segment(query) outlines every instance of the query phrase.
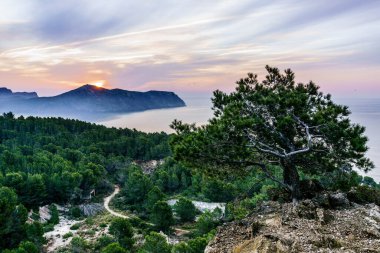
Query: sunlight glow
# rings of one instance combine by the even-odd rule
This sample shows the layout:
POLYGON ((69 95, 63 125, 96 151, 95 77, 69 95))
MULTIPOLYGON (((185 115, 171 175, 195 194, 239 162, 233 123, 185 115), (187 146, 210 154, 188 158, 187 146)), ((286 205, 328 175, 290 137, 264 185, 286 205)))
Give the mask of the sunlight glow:
POLYGON ((98 81, 91 83, 93 85, 99 87, 103 87, 104 85, 104 81, 102 80, 103 81, 98 81))

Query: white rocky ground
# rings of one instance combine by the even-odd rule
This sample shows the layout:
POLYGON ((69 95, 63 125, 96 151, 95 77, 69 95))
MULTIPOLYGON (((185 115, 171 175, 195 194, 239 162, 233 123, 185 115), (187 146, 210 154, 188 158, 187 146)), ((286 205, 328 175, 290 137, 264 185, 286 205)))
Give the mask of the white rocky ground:
POLYGON ((65 239, 63 237, 66 233, 72 232, 74 236, 78 232, 75 230, 70 230, 70 227, 75 224, 82 222, 80 221, 72 220, 67 218, 60 214, 59 219, 59 224, 55 225, 53 231, 48 232, 44 234, 45 237, 48 241, 46 249, 47 252, 55 252, 59 247, 63 247, 68 245, 72 239, 72 237, 65 239))
MULTIPOLYGON (((221 209, 224 214, 226 204, 225 203, 211 202, 196 201, 192 201, 192 202, 197 209, 202 212, 208 211, 212 211, 211 212, 217 208, 221 209)), ((171 206, 175 205, 178 200, 179 199, 172 199, 167 201, 167 203, 171 206)))

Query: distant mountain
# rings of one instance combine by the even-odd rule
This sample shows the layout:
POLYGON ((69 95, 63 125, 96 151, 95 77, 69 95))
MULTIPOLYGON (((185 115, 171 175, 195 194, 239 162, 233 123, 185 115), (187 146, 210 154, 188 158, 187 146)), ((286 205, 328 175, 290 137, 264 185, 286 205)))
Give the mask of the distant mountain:
POLYGON ((153 109, 173 108, 186 106, 184 101, 173 92, 159 91, 138 92, 119 89, 107 89, 87 84, 81 87, 53 97, 40 97, 35 93, 18 92, 14 93, 10 90, 6 88, 0 88, 0 110, 3 112, 11 111, 20 114, 56 115, 82 113, 116 113, 135 112, 153 109))
POLYGON ((33 98, 37 98, 38 96, 36 92, 11 92, 13 91, 4 87, 0 87, 0 99, 8 98, 6 99, 13 98, 19 98, 26 99, 33 98))

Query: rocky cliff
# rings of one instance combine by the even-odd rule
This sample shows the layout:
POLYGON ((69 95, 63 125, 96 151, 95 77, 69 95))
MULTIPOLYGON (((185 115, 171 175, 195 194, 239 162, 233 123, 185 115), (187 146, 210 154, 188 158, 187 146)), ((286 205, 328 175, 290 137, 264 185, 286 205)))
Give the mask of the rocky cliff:
POLYGON ((323 194, 318 198, 302 201, 296 207, 290 203, 280 204, 276 202, 268 202, 264 203, 245 219, 225 224, 218 228, 217 236, 208 244, 205 253, 270 253, 275 252, 279 253, 302 252, 331 252, 352 253, 361 252, 371 253, 380 252, 380 207, 374 204, 360 205, 349 202, 343 193, 323 194), (329 202, 335 205, 327 205, 329 202))

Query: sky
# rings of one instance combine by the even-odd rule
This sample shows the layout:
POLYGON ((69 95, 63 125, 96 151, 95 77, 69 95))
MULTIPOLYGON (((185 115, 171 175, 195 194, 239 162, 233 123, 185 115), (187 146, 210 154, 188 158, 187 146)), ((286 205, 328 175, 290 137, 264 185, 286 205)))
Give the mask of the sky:
POLYGON ((317 1, 233 0, 229 1, 181 0, 140 1, 118 0, 71 0, 59 1, 37 0, 0 0, 0 85, 16 91, 37 91, 41 96, 54 95, 88 83, 101 85, 105 87, 144 91, 151 90, 170 90, 182 94, 207 94, 216 89, 227 91, 233 90, 236 81, 250 72, 257 73, 262 80, 265 74, 264 66, 268 64, 282 69, 289 68, 295 71, 297 80, 304 82, 313 80, 325 91, 337 96, 362 97, 380 95, 380 0, 321 0, 317 1))

